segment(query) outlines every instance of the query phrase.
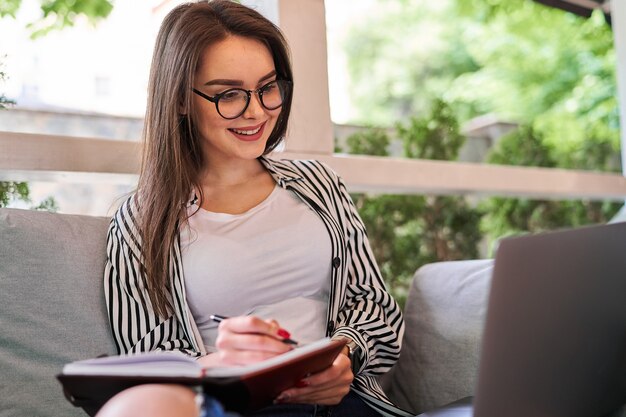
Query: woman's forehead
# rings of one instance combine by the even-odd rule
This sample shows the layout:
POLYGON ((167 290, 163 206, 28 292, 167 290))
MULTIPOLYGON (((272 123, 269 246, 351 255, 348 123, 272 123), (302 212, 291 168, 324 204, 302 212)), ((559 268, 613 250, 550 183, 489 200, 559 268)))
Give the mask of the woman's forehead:
POLYGON ((236 36, 230 36, 225 39, 207 47, 202 55, 197 75, 203 84, 213 79, 241 80, 247 83, 251 82, 255 83, 272 71, 275 67, 271 52, 265 44, 255 39, 236 36))

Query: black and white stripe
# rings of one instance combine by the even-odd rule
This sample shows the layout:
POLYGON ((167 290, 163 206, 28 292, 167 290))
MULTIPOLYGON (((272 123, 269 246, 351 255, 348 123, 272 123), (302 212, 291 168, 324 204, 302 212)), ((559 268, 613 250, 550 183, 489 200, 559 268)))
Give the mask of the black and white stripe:
MULTIPOLYGON (((314 160, 272 160, 262 157, 260 161, 280 186, 295 193, 306 204, 319 215, 329 232, 332 250, 332 278, 327 321, 327 335, 332 337, 347 336, 360 344, 363 352, 362 365, 353 383, 354 389, 368 404, 385 416, 407 416, 412 415, 393 406, 384 394, 375 377, 385 372, 397 361, 404 328, 400 308, 386 290, 383 280, 370 248, 364 226, 342 180, 326 165, 314 160)), ((205 354, 204 347, 186 300, 185 289, 179 242, 172 248, 170 258, 170 297, 175 313, 166 318, 158 317, 154 312, 146 292, 144 278, 140 272, 141 256, 139 237, 136 224, 137 208, 136 195, 126 201, 112 219, 108 234, 104 287, 109 316, 116 344, 120 353, 160 350, 180 350, 195 356, 205 354)))

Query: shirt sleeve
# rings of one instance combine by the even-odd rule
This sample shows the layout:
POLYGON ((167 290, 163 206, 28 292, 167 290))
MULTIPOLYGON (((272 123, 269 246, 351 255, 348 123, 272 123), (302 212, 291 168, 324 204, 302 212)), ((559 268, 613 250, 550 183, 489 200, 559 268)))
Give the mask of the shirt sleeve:
POLYGON ((193 356, 198 356, 188 339, 186 338, 181 324, 173 313, 164 318, 155 313, 146 290, 145 279, 140 261, 138 237, 133 232, 132 215, 127 211, 129 204, 125 204, 111 221, 107 237, 107 255, 104 274, 104 292, 108 315, 115 343, 120 354, 160 350, 178 350, 193 356))
POLYGON ((379 375, 387 372, 399 357, 402 337, 404 332, 404 324, 400 307, 387 290, 369 243, 365 227, 347 190, 342 179, 330 169, 328 169, 334 177, 340 201, 340 208, 343 212, 345 237, 347 244, 346 269, 346 295, 345 302, 339 311, 333 337, 346 336, 355 341, 361 348, 361 368, 355 374, 372 375, 379 375))

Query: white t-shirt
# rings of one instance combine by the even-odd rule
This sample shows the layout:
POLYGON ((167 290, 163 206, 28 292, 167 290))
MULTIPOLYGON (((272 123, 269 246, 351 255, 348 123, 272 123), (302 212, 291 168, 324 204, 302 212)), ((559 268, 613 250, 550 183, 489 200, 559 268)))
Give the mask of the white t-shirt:
MULTIPOLYGON (((331 241, 322 220, 293 193, 277 186, 263 202, 242 214, 215 213, 200 209, 189 218, 189 225, 181 230, 182 259, 187 297, 191 310, 208 350, 213 350, 218 325, 208 317, 213 314, 228 316, 256 315, 266 319, 276 319, 299 343, 312 341, 325 336, 331 272, 331 241)), ((192 213, 199 208, 194 204, 188 210, 192 213)))

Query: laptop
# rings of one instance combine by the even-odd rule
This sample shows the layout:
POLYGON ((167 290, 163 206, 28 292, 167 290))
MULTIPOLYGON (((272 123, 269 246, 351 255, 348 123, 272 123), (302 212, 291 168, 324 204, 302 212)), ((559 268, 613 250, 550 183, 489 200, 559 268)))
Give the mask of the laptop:
POLYGON ((626 416, 626 291, 626 222, 503 239, 496 254, 484 331, 475 396, 420 415, 424 417, 589 417, 626 416))

